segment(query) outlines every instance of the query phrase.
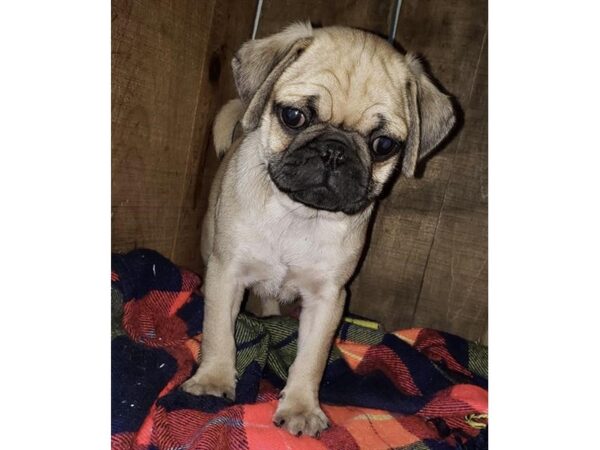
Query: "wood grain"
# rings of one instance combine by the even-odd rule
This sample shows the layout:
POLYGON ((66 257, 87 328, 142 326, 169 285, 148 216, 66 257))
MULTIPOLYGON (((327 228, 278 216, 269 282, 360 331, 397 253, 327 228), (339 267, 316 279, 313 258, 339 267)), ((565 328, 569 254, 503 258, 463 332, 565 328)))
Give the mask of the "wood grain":
POLYGON ((475 339, 484 339, 487 332, 487 174, 487 92, 487 38, 485 38, 480 60, 465 107, 465 125, 458 142, 436 229, 423 279, 423 283, 415 313, 413 325, 439 328, 475 339))
POLYGON ((230 0, 218 2, 214 10, 212 28, 208 41, 204 50, 209 63, 205 66, 199 88, 202 93, 199 97, 193 129, 192 148, 186 172, 183 195, 179 206, 180 214, 172 251, 172 257, 178 264, 203 273, 203 264, 200 253, 201 224, 207 205, 211 185, 218 166, 218 162, 212 141, 212 124, 218 110, 227 100, 237 97, 231 70, 231 60, 241 44, 251 38, 255 2, 247 0, 243 1, 230 0))
POLYGON ((126 251, 138 247, 154 248, 179 264, 201 272, 200 247, 200 225, 205 208, 208 189, 217 165, 211 142, 210 130, 216 110, 224 101, 235 96, 229 65, 234 51, 250 37, 255 2, 250 0, 154 2, 114 0, 112 6, 112 145, 112 251, 126 251))
POLYGON ((472 339, 478 338, 487 324, 487 216, 487 135, 484 127, 487 122, 486 102, 487 90, 481 80, 487 76, 487 53, 483 50, 487 37, 487 4, 483 1, 430 1, 424 2, 404 0, 396 38, 405 49, 425 55, 433 73, 446 89, 457 98, 464 111, 464 125, 450 143, 426 163, 422 177, 414 180, 399 179, 388 198, 381 202, 367 255, 362 268, 352 286, 351 311, 380 320, 387 329, 421 326, 432 326, 457 333, 472 339))
POLYGON ((112 246, 114 251, 124 251, 141 246, 153 248, 168 256, 172 256, 173 239, 179 218, 184 179, 192 145, 191 140, 200 90, 200 82, 206 60, 205 52, 212 20, 214 1, 149 2, 114 0, 112 6, 112 246))
POLYGON ((338 0, 334 1, 312 0, 305 1, 289 0, 264 0, 263 7, 257 37, 263 37, 279 31, 285 26, 296 21, 310 21, 314 24, 322 26, 335 25, 341 25, 361 28, 384 35, 388 32, 392 0, 387 1, 375 0, 338 0))

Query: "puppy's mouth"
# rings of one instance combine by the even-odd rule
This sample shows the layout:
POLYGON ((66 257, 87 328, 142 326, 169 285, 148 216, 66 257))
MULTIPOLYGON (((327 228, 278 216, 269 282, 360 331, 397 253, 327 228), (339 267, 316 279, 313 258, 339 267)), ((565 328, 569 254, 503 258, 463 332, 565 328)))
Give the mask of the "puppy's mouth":
POLYGON ((285 190, 278 187, 281 191, 285 193, 293 200, 315 209, 336 212, 343 212, 347 214, 353 214, 357 213, 366 207, 368 203, 365 197, 354 199, 348 199, 340 198, 339 194, 334 191, 328 185, 325 184, 287 192, 285 190))
POLYGON ((368 196, 370 173, 353 151, 348 147, 347 143, 340 140, 330 139, 313 141, 302 147, 291 151, 287 151, 270 162, 268 169, 269 174, 276 187, 295 201, 315 209, 336 212, 343 212, 350 215, 355 214, 366 208, 372 200, 368 196))

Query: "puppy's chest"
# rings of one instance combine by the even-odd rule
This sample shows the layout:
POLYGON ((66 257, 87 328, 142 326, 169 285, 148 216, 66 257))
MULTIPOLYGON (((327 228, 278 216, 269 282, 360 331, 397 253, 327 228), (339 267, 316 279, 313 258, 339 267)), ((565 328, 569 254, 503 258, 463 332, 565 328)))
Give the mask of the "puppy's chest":
POLYGON ((245 284, 253 287, 258 294, 263 296, 267 295, 277 297, 281 300, 291 300, 306 288, 317 283, 327 282, 327 278, 335 274, 340 264, 346 261, 342 230, 325 223, 309 221, 289 221, 281 223, 256 222, 250 231, 251 238, 245 247, 243 264, 245 284))

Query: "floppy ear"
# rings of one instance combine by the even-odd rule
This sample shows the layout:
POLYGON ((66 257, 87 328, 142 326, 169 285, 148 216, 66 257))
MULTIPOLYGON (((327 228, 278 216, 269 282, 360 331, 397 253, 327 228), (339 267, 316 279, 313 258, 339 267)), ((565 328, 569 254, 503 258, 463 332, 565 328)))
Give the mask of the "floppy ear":
POLYGON ((406 88, 408 111, 410 123, 407 143, 401 171, 404 176, 413 177, 416 169, 417 162, 422 159, 428 154, 446 137, 453 127, 456 121, 454 109, 449 97, 440 91, 430 80, 423 70, 421 63, 413 55, 407 55, 406 60, 414 79, 407 82, 406 88))
POLYGON ((246 42, 235 55, 232 61, 233 77, 240 97, 246 109, 242 122, 245 131, 251 131, 257 127, 267 101, 275 83, 285 69, 299 57, 302 52, 311 42, 313 32, 310 23, 294 23, 281 32, 266 38, 246 42))

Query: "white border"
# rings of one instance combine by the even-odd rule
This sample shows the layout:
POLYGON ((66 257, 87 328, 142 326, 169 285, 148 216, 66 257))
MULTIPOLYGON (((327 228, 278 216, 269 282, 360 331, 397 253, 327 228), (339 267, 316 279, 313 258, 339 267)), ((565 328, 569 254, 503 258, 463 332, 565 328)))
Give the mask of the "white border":
POLYGON ((566 448, 592 448, 596 443, 598 392, 597 356, 598 290, 599 215, 598 154, 600 150, 597 135, 600 123, 598 87, 598 11, 593 2, 538 1, 522 2, 491 1, 490 6, 490 158, 490 328, 490 449, 527 448, 543 449, 566 448))
MULTIPOLYGON (((110 429, 110 322, 108 281, 110 238, 110 14, 108 2, 37 2, 3 2, 0 20, 1 69, 0 74, 0 184, 3 308, 0 325, 2 346, 3 444, 6 448, 44 448, 56 443, 62 450, 108 446, 110 429)), ((597 422, 595 406, 599 404, 596 366, 598 317, 599 185, 599 130, 598 9, 592 2, 512 2, 496 0, 490 6, 490 264, 491 448, 576 448, 593 446, 597 422)))
POLYGON ((0 14, 0 90, 0 183, 2 271, 2 308, 0 329, 2 346, 2 448, 58 448, 63 449, 108 448, 110 444, 110 294, 109 289, 110 249, 110 2, 38 1, 34 2, 3 2, 0 14))

